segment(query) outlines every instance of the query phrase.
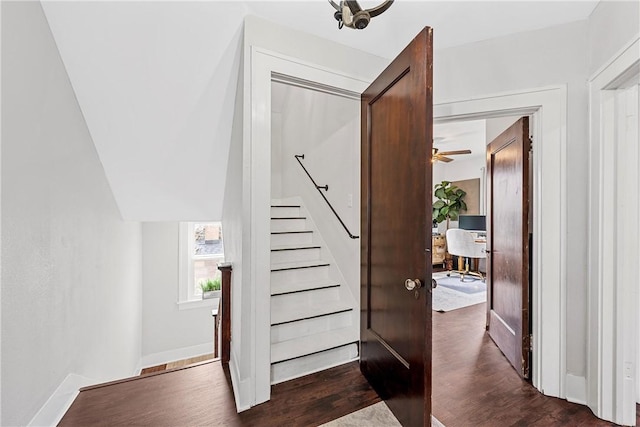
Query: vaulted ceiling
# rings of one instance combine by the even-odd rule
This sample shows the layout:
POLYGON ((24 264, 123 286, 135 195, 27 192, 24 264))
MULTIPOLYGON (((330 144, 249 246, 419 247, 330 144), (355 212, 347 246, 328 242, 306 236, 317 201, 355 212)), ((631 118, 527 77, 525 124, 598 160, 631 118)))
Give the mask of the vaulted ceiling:
MULTIPOLYGON (((317 0, 302 2, 289 1, 131 2, 42 2, 43 8, 118 205, 125 219, 142 221, 220 219, 241 50, 243 18, 251 14, 383 57, 393 58, 424 25, 434 27, 434 46, 438 49, 584 19, 592 12, 598 1, 500 1, 496 2, 396 1, 386 13, 373 19, 365 30, 338 29, 329 2, 317 0)), ((379 3, 363 1, 365 7, 379 3)))

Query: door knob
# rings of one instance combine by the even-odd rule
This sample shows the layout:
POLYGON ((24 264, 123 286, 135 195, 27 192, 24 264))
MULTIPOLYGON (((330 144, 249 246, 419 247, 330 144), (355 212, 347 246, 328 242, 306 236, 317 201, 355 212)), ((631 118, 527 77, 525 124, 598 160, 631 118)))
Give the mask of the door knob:
POLYGON ((409 291, 413 291, 414 289, 418 289, 422 287, 422 282, 418 279, 406 279, 405 282, 405 288, 409 291))

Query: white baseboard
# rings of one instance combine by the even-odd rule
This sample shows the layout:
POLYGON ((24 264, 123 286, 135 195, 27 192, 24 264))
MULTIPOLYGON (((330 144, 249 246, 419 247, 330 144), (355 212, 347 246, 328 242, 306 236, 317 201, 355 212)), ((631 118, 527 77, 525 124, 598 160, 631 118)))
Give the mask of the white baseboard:
POLYGON ((193 346, 180 348, 162 352, 154 353, 142 356, 140 366, 144 368, 181 360, 213 353, 213 342, 193 346))
POLYGON ((565 384, 566 395, 566 399, 570 402, 585 405, 587 404, 586 379, 585 377, 577 376, 571 374, 567 374, 565 384))
POLYGON ((240 380, 239 364, 238 363, 236 353, 231 347, 229 367, 237 413, 239 413, 248 409, 251 407, 251 395, 250 378, 243 381, 240 380))
POLYGON ((100 382, 96 380, 75 374, 69 374, 57 388, 47 401, 40 409, 29 423, 28 426, 54 426, 58 424, 77 396, 80 388, 100 382))

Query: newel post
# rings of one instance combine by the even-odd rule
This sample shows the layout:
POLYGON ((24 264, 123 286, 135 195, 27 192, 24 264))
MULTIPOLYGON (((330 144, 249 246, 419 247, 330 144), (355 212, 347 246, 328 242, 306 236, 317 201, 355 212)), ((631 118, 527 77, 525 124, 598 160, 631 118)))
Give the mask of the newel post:
POLYGON ((218 265, 218 269, 222 272, 222 290, 221 294, 222 310, 221 325, 222 323, 221 342, 221 363, 229 363, 230 357, 231 327, 231 283, 232 263, 223 263, 218 265))

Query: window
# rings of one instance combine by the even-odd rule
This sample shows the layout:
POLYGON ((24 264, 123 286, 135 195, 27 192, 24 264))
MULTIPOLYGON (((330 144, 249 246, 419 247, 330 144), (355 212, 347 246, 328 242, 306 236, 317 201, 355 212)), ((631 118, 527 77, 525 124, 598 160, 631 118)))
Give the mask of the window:
POLYGON ((222 231, 220 222, 186 222, 180 224, 180 240, 179 261, 180 269, 179 303, 198 301, 203 302, 207 305, 206 301, 201 301, 202 293, 200 285, 210 279, 220 278, 221 274, 217 267, 224 259, 222 231))

